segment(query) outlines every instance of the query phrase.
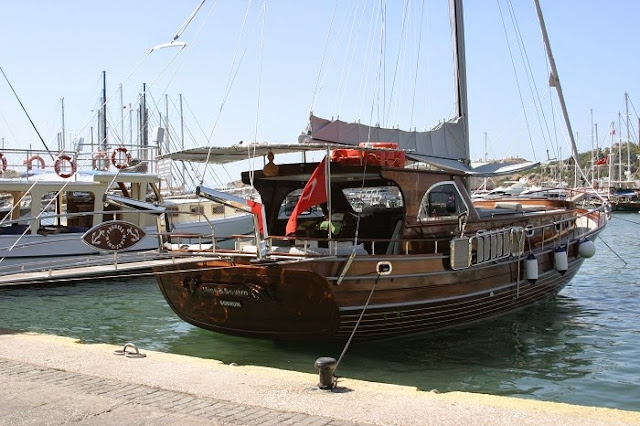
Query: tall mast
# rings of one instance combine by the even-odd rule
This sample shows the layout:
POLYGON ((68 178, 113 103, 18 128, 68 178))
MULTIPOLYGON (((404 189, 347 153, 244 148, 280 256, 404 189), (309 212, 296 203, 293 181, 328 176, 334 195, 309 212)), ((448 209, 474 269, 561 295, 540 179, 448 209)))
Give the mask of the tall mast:
POLYGON ((64 98, 65 97, 61 98, 61 112, 62 118, 61 116, 62 122, 61 121, 62 127, 62 149, 59 151, 66 150, 66 142, 65 135, 66 131, 65 126, 65 121, 64 102, 64 98))
POLYGON ((618 118, 618 179, 621 183, 622 181, 622 154, 621 123, 621 114, 619 111, 618 118))
POLYGON ((627 140, 626 144, 627 150, 627 170, 626 172, 627 176, 627 180, 630 181, 631 179, 631 157, 630 152, 631 146, 630 141, 630 130, 629 115, 628 94, 626 90, 625 92, 626 117, 626 128, 627 140))
POLYGON ((594 135, 593 110, 593 109, 590 110, 591 132, 591 180, 594 181, 595 179, 595 158, 594 135))
POLYGON ((103 100, 101 111, 102 109, 102 115, 101 120, 102 118, 101 129, 102 131, 100 137, 100 150, 106 152, 108 143, 107 142, 107 123, 106 106, 107 102, 106 93, 106 71, 103 71, 103 93, 102 102, 103 100))
POLYGON ((143 158, 145 161, 149 159, 148 146, 148 120, 146 100, 146 83, 143 83, 143 91, 141 99, 140 108, 140 143, 142 150, 143 158))
MULTIPOLYGON (((596 151, 598 154, 598 158, 599 156, 600 147, 599 149, 598 129, 598 126, 596 122, 594 125, 595 136, 596 146, 596 151)), ((597 175, 598 183, 600 183, 600 169, 598 166, 597 171, 597 175)), ((607 157, 607 162, 608 164, 609 160, 607 157)), ((603 148, 603 152, 604 154, 604 150, 603 148)))
POLYGON ((465 141, 466 157, 465 161, 470 162, 469 134, 468 115, 467 91, 466 68, 465 51, 464 26, 462 0, 451 0, 450 9, 454 42, 454 53, 455 83, 457 99, 456 108, 456 115, 463 120, 463 134, 465 141))
POLYGON ((612 181, 614 171, 613 168, 613 163, 615 159, 613 152, 613 148, 615 131, 615 124, 612 120, 611 125, 610 136, 609 165, 609 187, 613 186, 612 181))
POLYGON ((121 82, 120 85, 120 101, 121 103, 120 108, 121 116, 120 120, 121 128, 121 135, 120 137, 123 145, 125 144, 124 123, 124 115, 125 107, 124 102, 123 87, 121 82))
POLYGON ((544 20, 540 6, 539 0, 534 0, 535 5, 542 33, 545 46, 551 69, 550 82, 550 86, 555 87, 558 95, 571 144, 572 154, 576 163, 578 162, 578 152, 567 109, 562 90, 556 66, 551 49, 547 32, 544 20))
MULTIPOLYGON (((182 94, 179 94, 180 110, 180 118, 181 140, 181 150, 184 150, 185 146, 184 145, 184 124, 183 107, 183 103, 182 94)), ((182 187, 183 191, 186 190, 186 166, 184 160, 182 163, 182 187)))
POLYGON ((164 121, 165 127, 165 136, 166 140, 165 145, 165 150, 167 153, 171 151, 171 146, 169 136, 169 105, 168 94, 165 94, 165 117, 164 121))

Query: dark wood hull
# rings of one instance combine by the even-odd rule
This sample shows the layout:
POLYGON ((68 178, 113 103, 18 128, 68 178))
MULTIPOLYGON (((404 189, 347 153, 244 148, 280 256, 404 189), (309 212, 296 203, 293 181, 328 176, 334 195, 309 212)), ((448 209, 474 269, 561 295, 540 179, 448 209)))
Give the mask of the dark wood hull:
POLYGON ((577 246, 576 241, 568 247, 568 269, 563 275, 554 269, 553 250, 537 253, 540 275, 534 285, 525 279, 524 256, 457 271, 448 269, 446 256, 432 255, 416 256, 356 257, 340 285, 336 284, 347 258, 276 263, 263 265, 240 264, 219 260, 192 264, 188 266, 170 265, 155 269, 159 285, 171 308, 184 320, 198 327, 225 334, 281 340, 347 340, 362 314, 354 339, 369 340, 437 330, 466 324, 511 312, 554 297, 576 273, 584 259, 577 255, 577 246), (390 261, 393 268, 391 274, 379 276, 375 273, 377 261, 390 261))

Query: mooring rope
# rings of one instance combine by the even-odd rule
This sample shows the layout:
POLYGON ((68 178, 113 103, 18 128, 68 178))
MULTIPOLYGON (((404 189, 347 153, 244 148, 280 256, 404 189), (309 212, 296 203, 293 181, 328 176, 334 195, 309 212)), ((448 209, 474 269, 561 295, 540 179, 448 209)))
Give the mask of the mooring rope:
MULTIPOLYGON (((599 234, 598 236, 598 237, 607 248, 615 255, 626 265, 628 265, 628 262, 623 259, 599 234)), ((618 216, 614 216, 615 219, 631 223, 636 225, 640 225, 640 223, 632 220, 624 219, 618 216)))
POLYGON ((365 312, 369 304, 378 282, 381 275, 378 271, 378 274, 367 300, 350 336, 336 364, 335 369, 336 371, 338 367, 352 341, 356 331, 357 330, 365 312))
POLYGON ((601 236, 598 236, 598 237, 612 253, 616 255, 625 265, 628 265, 628 262, 624 260, 621 256, 617 254, 615 250, 608 244, 604 241, 601 236))

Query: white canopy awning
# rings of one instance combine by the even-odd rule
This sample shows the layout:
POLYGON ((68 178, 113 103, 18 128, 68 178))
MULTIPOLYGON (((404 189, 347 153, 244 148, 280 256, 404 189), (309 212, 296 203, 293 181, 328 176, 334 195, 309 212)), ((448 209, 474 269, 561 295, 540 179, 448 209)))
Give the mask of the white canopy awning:
POLYGON ((298 153, 306 151, 325 151, 328 147, 331 149, 343 147, 339 145, 334 146, 322 143, 288 144, 275 144, 259 143, 244 146, 240 145, 236 145, 225 147, 200 147, 187 149, 161 155, 158 159, 168 159, 182 161, 202 163, 223 164, 246 160, 253 158, 267 155, 270 151, 275 155, 279 154, 298 153))
MULTIPOLYGON (((270 144, 266 143, 250 144, 245 146, 239 145, 224 147, 203 147, 191 148, 162 155, 158 158, 200 163, 223 164, 246 160, 254 157, 265 156, 271 151, 274 155, 307 152, 321 152, 330 149, 345 149, 346 145, 322 143, 305 143, 294 144, 270 144)), ((518 163, 489 163, 473 168, 461 160, 424 155, 405 151, 407 159, 417 162, 423 162, 443 170, 460 173, 470 176, 488 177, 509 174, 533 168, 539 164, 530 162, 518 163)), ((365 150, 373 149, 356 146, 349 146, 348 149, 365 150)))

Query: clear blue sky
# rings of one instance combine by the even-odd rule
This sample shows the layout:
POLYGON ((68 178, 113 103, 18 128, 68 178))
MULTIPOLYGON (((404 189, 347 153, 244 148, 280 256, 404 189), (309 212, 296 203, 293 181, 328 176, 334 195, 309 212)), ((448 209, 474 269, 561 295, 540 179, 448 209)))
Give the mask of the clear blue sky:
MULTIPOLYGON (((370 21, 380 1, 306 1, 278 0, 266 1, 266 15, 262 16, 263 2, 254 2, 243 25, 248 2, 236 0, 208 0, 180 39, 188 43, 186 50, 166 49, 146 55, 151 47, 169 41, 200 0, 167 1, 5 0, 0 2, 0 63, 49 147, 57 147, 56 136, 61 130, 61 97, 64 101, 67 138, 88 135, 100 97, 103 69, 107 74, 111 134, 120 134, 120 83, 126 104, 133 103, 145 82, 163 114, 165 92, 170 100, 170 118, 177 120, 176 104, 179 93, 184 96, 188 146, 204 145, 211 134, 213 145, 229 145, 239 141, 295 142, 305 126, 312 103, 317 115, 348 120, 428 128, 453 115, 450 39, 446 0, 426 0, 427 12, 419 19, 420 1, 412 1, 404 38, 401 27, 403 1, 387 1, 385 85, 378 84, 380 36, 369 32, 370 21), (416 67, 417 35, 422 22, 419 67, 416 67), (325 51, 328 30, 333 21, 330 48, 325 51), (230 75, 235 75, 230 92, 225 95, 230 75), (232 69, 234 55, 243 59, 232 69), (321 91, 316 90, 320 68, 321 91), (375 101, 386 95, 387 102, 375 101)), ((546 63, 533 1, 512 1, 538 93, 547 109, 544 118, 532 108, 533 100, 509 15, 511 6, 504 0, 466 1, 465 7, 472 159, 482 158, 486 131, 489 157, 519 156, 542 161, 561 144, 563 157, 569 154, 559 110, 554 118, 548 107, 556 92, 548 93, 546 63), (519 74, 516 80, 498 4, 506 21, 511 49, 519 74), (545 121, 549 130, 541 131, 539 121, 545 121), (530 122, 524 121, 523 103, 530 122)), ((608 144, 609 125, 625 112, 624 91, 628 91, 633 107, 640 107, 640 85, 637 49, 640 2, 633 0, 540 0, 580 151, 591 149, 591 109, 599 132, 599 144, 608 144)), ((0 78, 0 136, 7 148, 43 147, 5 81, 0 78)), ((637 116, 631 108, 632 134, 638 134, 637 116)), ((124 134, 128 136, 128 115, 124 134)))

